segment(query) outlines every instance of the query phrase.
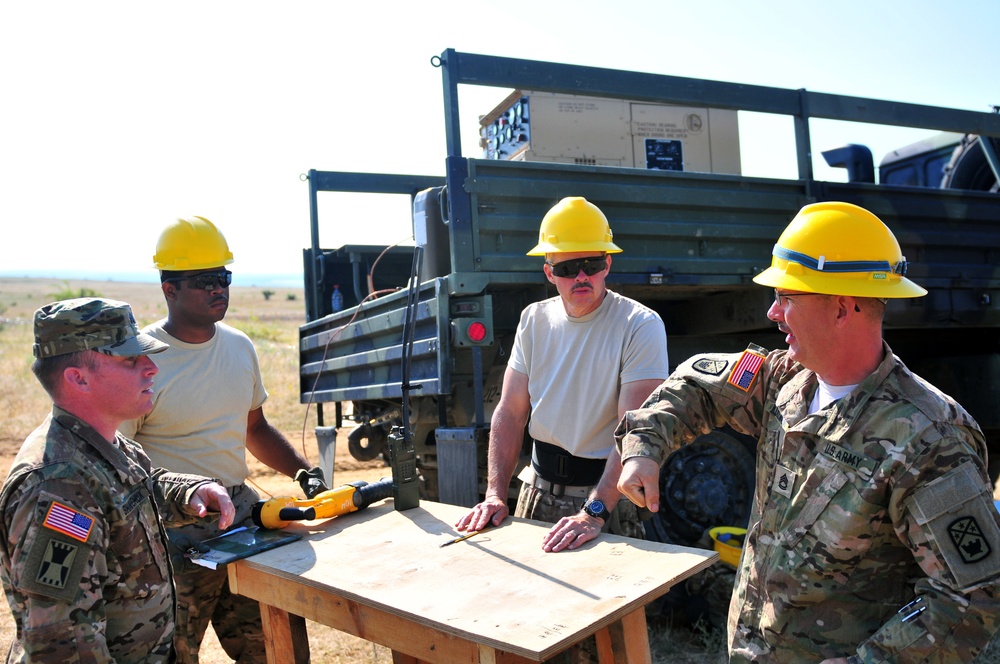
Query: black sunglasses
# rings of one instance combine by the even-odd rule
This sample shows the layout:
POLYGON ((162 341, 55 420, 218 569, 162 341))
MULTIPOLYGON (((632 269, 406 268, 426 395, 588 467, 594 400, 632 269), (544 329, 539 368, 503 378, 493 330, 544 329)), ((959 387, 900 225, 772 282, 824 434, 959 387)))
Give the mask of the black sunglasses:
POLYGON ((606 269, 606 256, 598 256, 564 261, 557 263, 548 262, 550 266, 552 274, 557 277, 566 278, 572 278, 577 276, 581 270, 588 276, 592 276, 606 269))
POLYGON ((185 277, 173 277, 163 280, 167 282, 178 282, 185 281, 190 289, 211 291, 220 288, 225 288, 230 286, 232 281, 232 272, 227 270, 223 270, 215 272, 204 272, 185 277))

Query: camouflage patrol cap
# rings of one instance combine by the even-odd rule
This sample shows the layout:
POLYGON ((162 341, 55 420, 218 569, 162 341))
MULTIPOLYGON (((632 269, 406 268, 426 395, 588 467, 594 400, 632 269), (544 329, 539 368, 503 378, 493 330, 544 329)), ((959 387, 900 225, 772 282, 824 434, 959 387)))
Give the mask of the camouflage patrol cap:
POLYGON ((130 307, 127 303, 99 298, 77 298, 54 302, 42 307, 35 312, 33 353, 36 358, 46 358, 91 349, 110 355, 126 356, 156 353, 166 350, 168 346, 149 335, 140 332, 130 307))

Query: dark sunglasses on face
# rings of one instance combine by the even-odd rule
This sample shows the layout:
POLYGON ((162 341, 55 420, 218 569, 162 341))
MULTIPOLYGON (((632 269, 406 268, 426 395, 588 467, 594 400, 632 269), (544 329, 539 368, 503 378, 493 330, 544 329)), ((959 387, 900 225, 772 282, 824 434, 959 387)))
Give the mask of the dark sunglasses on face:
POLYGON ((232 281, 232 272, 227 270, 223 270, 215 272, 204 272, 186 277, 172 277, 163 281, 176 282, 186 281, 189 289, 210 291, 219 288, 225 288, 230 286, 232 281))
POLYGON ((577 276, 581 270, 588 276, 592 276, 602 271, 606 268, 606 256, 598 256, 564 261, 556 263, 548 262, 550 266, 552 274, 557 277, 566 278, 572 278, 577 276))

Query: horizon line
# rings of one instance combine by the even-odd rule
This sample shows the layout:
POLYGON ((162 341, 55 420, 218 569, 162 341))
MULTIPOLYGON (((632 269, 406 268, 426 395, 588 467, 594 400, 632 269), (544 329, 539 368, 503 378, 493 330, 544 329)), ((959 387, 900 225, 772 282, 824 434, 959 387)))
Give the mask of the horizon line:
MULTIPOLYGON (((159 283, 159 275, 155 270, 133 271, 101 272, 79 269, 35 269, 25 270, 0 270, 0 278, 16 279, 21 278, 94 281, 101 282, 143 283, 159 283)), ((291 288, 304 288, 304 272, 240 272, 232 285, 239 287, 252 287, 269 286, 291 288)))

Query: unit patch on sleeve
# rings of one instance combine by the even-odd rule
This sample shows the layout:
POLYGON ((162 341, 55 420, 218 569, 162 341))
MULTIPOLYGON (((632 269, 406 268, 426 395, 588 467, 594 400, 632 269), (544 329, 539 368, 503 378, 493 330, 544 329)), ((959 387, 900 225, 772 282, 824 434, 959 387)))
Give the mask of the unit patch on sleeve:
POLYGON ((991 494, 980 478, 978 468, 971 461, 965 461, 942 476, 918 489, 906 503, 906 507, 919 531, 928 531, 922 537, 927 543, 928 551, 939 558, 954 577, 957 589, 969 588, 985 580, 1000 575, 1000 532, 995 523, 996 510, 991 494))
POLYGON ((727 382, 737 388, 745 392, 749 392, 750 388, 762 365, 765 359, 764 355, 749 348, 743 352, 730 374, 727 382))
POLYGON ((47 528, 57 531, 82 542, 86 543, 94 524, 94 519, 57 502, 53 502, 42 524, 47 528))
POLYGON ((29 543, 24 560, 24 573, 21 577, 21 586, 27 591, 66 602, 74 602, 81 591, 81 580, 90 555, 90 547, 73 541, 68 541, 62 533, 53 529, 39 528, 29 543))
POLYGON ((948 527, 948 532, 964 563, 968 564, 977 562, 987 557, 991 552, 991 548, 975 518, 971 516, 964 516, 952 522, 948 527))
POLYGON ((693 363, 693 369, 701 373, 715 376, 719 376, 728 366, 728 361, 719 359, 709 358, 700 358, 693 363))
POLYGON ((49 539, 43 557, 38 569, 36 581, 57 590, 62 590, 66 588, 66 582, 73 565, 79 546, 53 539, 49 539))

